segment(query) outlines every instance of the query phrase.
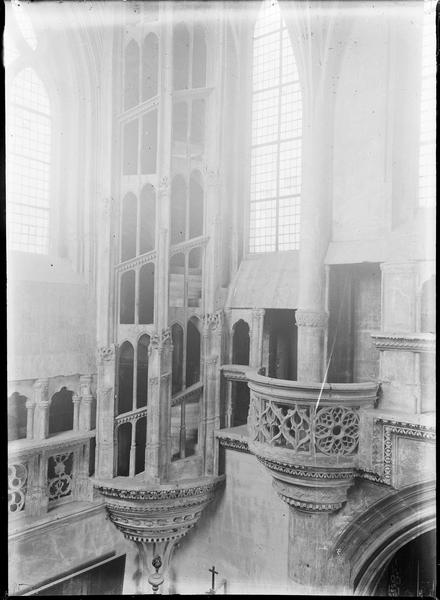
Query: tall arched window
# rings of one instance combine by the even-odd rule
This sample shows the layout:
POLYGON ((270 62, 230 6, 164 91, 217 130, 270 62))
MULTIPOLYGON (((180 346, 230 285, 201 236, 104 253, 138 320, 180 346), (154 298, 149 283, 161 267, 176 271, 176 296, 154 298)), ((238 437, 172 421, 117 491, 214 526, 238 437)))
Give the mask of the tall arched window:
POLYGON ((436 22, 435 9, 436 3, 432 0, 424 0, 424 15, 422 49, 422 63, 421 102, 420 131, 419 166, 419 205, 423 207, 434 206, 436 194, 436 77, 436 22))
POLYGON ((299 249, 300 213, 302 112, 301 92, 296 64, 288 32, 276 0, 264 0, 255 26, 253 44, 252 125, 251 177, 250 190, 250 223, 249 252, 266 252, 299 249))
POLYGON ((13 81, 7 111, 8 136, 7 141, 7 201, 8 243, 9 249, 44 254, 49 252, 50 181, 51 143, 51 128, 50 105, 48 94, 41 80, 32 68, 28 67, 20 71, 13 81))

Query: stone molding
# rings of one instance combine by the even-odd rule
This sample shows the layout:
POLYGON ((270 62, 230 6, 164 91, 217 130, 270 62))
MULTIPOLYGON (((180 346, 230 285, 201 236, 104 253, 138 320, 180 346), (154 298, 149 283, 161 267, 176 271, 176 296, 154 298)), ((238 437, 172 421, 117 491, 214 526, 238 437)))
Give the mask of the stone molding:
POLYGON ((115 359, 116 349, 115 345, 113 344, 112 344, 108 346, 102 346, 97 349, 97 354, 98 362, 101 363, 113 361, 115 359))
POLYGON ((296 325, 300 327, 303 326, 318 328, 326 328, 328 321, 328 313, 306 310, 298 309, 295 314, 296 325))
POLYGON ((391 486, 393 485, 393 473, 395 449, 394 447, 396 438, 403 438, 420 440, 430 442, 434 442, 436 438, 436 433, 434 428, 419 424, 414 424, 386 419, 380 418, 376 418, 374 422, 373 428, 376 445, 374 452, 373 459, 376 464, 383 462, 383 472, 381 476, 381 482, 391 486), (381 461, 379 458, 377 445, 379 440, 381 440, 383 456, 381 461))
POLYGON ((150 262, 154 262, 157 258, 157 254, 156 250, 154 250, 149 252, 128 260, 118 264, 115 268, 116 272, 121 273, 129 270, 134 269, 150 262))
POLYGON ((370 334, 377 349, 381 351, 388 350, 393 350, 419 352, 434 352, 436 343, 434 334, 423 333, 421 334, 407 334, 385 333, 370 334))
POLYGON ((149 490, 148 489, 132 488, 134 489, 113 487, 96 482, 95 486, 104 497, 111 497, 120 499, 158 501, 159 500, 172 500, 182 498, 188 498, 201 496, 207 493, 214 492, 223 484, 223 479, 221 476, 218 481, 187 487, 174 488, 170 486, 149 490))
POLYGON ((345 470, 343 469, 334 471, 330 470, 313 470, 313 467, 305 467, 275 460, 273 460, 257 455, 257 459, 266 467, 270 470, 285 474, 297 478, 323 480, 347 480, 352 478, 354 474, 354 469, 345 470))
POLYGON ((250 452, 247 440, 242 440, 231 437, 222 437, 218 437, 220 446, 228 449, 245 453, 250 453, 250 452))
POLYGON ((121 415, 115 417, 115 428, 119 427, 121 425, 128 422, 135 423, 141 418, 147 416, 148 412, 148 408, 146 407, 139 411, 128 415, 127 416, 121 415))

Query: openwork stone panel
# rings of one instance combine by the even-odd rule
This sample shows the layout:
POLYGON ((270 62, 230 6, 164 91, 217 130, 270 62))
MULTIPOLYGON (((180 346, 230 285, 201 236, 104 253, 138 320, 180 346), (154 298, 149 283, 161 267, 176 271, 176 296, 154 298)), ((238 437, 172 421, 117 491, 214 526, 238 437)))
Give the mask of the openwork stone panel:
POLYGON ((9 513, 17 513, 25 509, 25 501, 28 473, 26 464, 16 463, 18 464, 12 464, 8 466, 8 509, 9 513))
POLYGON ((357 453, 359 438, 359 415, 356 409, 342 406, 322 407, 316 411, 314 406, 297 403, 284 404, 253 395, 250 407, 248 423, 252 440, 273 446, 289 448, 297 452, 311 455, 322 454, 331 456, 344 455, 351 455, 357 453))
POLYGON ((57 454, 53 456, 49 457, 48 466, 48 479, 47 490, 49 502, 53 502, 69 496, 72 492, 73 451, 69 453, 57 454))

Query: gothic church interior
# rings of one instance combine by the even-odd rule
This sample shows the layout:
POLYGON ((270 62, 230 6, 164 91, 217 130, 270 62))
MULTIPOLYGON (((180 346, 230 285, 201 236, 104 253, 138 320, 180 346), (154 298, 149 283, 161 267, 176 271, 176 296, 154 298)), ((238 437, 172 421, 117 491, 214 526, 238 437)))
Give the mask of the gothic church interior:
POLYGON ((9 595, 233 594, 435 596, 435 138, 436 6, 432 0, 375 1, 266 0, 23 2, 7 1, 5 30, 8 289, 8 435, 9 595))

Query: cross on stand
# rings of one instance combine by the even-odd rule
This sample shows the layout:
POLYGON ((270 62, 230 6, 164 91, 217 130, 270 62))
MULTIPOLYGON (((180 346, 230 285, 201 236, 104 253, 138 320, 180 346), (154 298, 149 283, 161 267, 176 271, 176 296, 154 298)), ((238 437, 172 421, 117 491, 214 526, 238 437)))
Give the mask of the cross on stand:
POLYGON ((216 594, 215 593, 215 575, 220 573, 218 573, 215 569, 215 566, 211 566, 213 567, 208 571, 212 574, 212 581, 211 588, 208 593, 216 594))

